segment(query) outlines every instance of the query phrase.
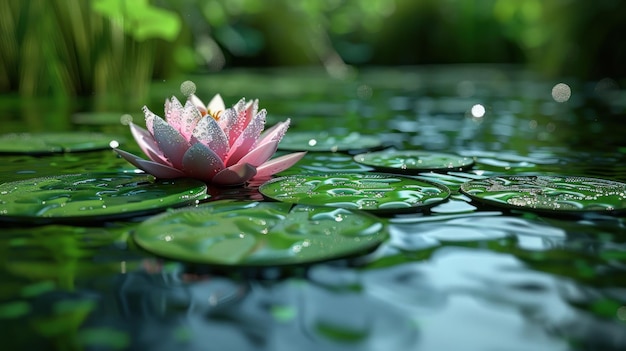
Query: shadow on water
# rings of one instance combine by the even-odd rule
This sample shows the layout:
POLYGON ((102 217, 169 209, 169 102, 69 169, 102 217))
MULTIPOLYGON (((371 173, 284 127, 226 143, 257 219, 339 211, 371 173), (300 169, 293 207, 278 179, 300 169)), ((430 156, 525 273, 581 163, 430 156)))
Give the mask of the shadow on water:
MULTIPOLYGON (((209 77, 194 77, 199 96, 212 96, 218 86, 227 101, 234 102, 241 96, 258 99, 269 112, 268 125, 292 117, 292 131, 360 132, 380 135, 387 147, 450 152, 476 159, 472 170, 421 174, 417 177, 446 185, 453 191, 449 200, 424 212, 390 217, 390 238, 374 251, 359 257, 284 269, 270 268, 254 270, 217 269, 158 258, 138 248, 132 239, 133 228, 144 218, 94 223, 88 225, 7 226, 0 237, 0 326, 9 349, 258 350, 343 350, 453 350, 622 350, 626 348, 626 220, 623 216, 560 217, 484 207, 459 192, 460 185, 469 180, 504 174, 566 174, 626 181, 626 125, 619 123, 626 106, 606 96, 625 95, 619 88, 606 92, 602 85, 571 83, 569 93, 528 73, 509 67, 464 66, 370 70, 344 80, 332 80, 314 71, 231 72, 209 77)), ((52 175, 107 171, 131 171, 132 167, 109 150, 44 156, 1 155, 0 182, 52 175)), ((297 165, 281 175, 329 172, 364 172, 372 170, 342 153, 311 152, 297 165)), ((67 122, 74 129, 111 132, 133 140, 118 116, 88 119, 89 111, 73 111, 82 115, 67 122)), ((254 185, 243 189, 210 189, 210 201, 225 198, 264 200, 254 185)), ((178 83, 154 85, 154 100, 147 105, 159 112, 163 97, 177 91, 178 83)), ((32 126, 27 122, 10 124, 12 131, 24 131, 32 126)), ((140 150, 129 142, 123 146, 133 152, 140 150)))

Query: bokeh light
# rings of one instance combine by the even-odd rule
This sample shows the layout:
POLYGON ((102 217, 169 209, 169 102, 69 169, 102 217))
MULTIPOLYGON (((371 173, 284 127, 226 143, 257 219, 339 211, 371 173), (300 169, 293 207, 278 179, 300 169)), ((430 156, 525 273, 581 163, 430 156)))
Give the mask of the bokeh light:
POLYGON ((472 106, 471 111, 472 116, 476 118, 481 118, 485 115, 486 111, 485 107, 482 105, 480 104, 476 104, 472 106))
POLYGON ((567 84, 563 83, 557 83, 552 89, 552 96, 555 101, 561 103, 565 102, 569 100, 571 96, 571 89, 567 84))

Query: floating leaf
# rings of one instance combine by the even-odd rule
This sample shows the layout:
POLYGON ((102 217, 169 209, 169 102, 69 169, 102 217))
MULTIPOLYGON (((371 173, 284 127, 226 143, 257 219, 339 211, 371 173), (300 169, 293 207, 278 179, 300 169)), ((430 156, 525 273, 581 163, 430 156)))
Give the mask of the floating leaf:
POLYGON ((0 153, 17 154, 42 154, 85 151, 106 149, 110 148, 111 141, 118 139, 114 136, 99 133, 79 132, 59 132, 57 133, 17 133, 5 134, 0 136, 0 153))
POLYGON ((160 256, 194 262, 222 265, 249 266, 259 266, 297 264, 333 259, 356 254, 370 250, 375 247, 387 237, 386 225, 379 219, 365 213, 326 207, 296 206, 287 203, 269 202, 247 202, 225 200, 207 203, 193 208, 189 207, 161 214, 147 220, 137 227, 134 234, 135 241, 143 248, 160 256))
POLYGON ((378 213, 390 213, 413 212, 431 207, 447 199, 450 194, 449 190, 443 185, 407 177, 380 173, 329 173, 325 174, 313 174, 288 176, 271 180, 260 186, 259 190, 264 196, 278 201, 297 204, 322 205, 344 208, 374 211, 378 213))
POLYGON ((36 178, 0 184, 0 220, 27 222, 70 222, 80 220, 101 220, 126 217, 156 212, 168 207, 185 205, 206 197, 207 188, 204 183, 190 179, 156 180, 150 175, 123 173, 90 173, 36 178))
POLYGON ((594 178, 565 176, 500 176, 479 180, 473 180, 462 185, 460 190, 475 201, 495 206, 546 213, 569 214, 581 214, 589 212, 614 213, 626 211, 626 184, 613 181, 594 178))
POLYGON ((357 132, 353 132, 346 135, 334 135, 324 132, 289 132, 284 137, 279 145, 279 150, 302 151, 342 152, 356 151, 360 152, 374 149, 378 149, 382 147, 382 142, 380 138, 374 135, 364 135, 357 132))
POLYGON ((474 160, 470 158, 444 153, 434 153, 422 151, 410 150, 392 150, 367 153, 354 156, 354 160, 359 163, 372 167, 380 171, 386 172, 406 174, 417 174, 423 172, 441 172, 467 170, 473 166, 474 160))

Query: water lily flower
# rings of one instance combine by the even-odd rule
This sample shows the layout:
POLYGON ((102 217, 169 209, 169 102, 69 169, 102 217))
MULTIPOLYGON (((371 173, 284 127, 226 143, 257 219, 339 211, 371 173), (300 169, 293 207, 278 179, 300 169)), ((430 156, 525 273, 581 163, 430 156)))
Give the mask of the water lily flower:
POLYGON ((226 109, 222 97, 218 94, 206 105, 192 93, 184 105, 175 97, 165 100, 165 120, 152 112, 144 105, 143 109, 147 130, 130 122, 130 131, 149 161, 128 152, 115 148, 117 153, 136 167, 159 178, 173 178, 186 177, 199 179, 212 184, 225 186, 240 185, 254 178, 265 178, 291 167, 304 156, 304 152, 294 153, 271 159, 275 152, 290 123, 289 119, 279 123, 267 130, 263 131, 266 120, 266 109, 258 110, 258 100, 247 102, 243 98, 231 108, 226 109))

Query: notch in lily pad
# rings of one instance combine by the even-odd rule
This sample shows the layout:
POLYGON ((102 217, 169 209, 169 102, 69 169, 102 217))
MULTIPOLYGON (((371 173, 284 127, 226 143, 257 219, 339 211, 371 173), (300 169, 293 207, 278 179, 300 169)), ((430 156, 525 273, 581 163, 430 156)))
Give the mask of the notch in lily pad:
POLYGON ((110 220, 154 213, 170 207, 176 207, 195 203, 207 198, 207 187, 205 183, 191 179, 157 180, 149 175, 126 173, 93 173, 91 174, 77 174, 36 178, 0 184, 0 221, 28 223, 62 223, 110 220))
POLYGON ((354 156, 354 160, 358 163, 372 167, 378 171, 403 174, 418 174, 424 172, 436 172, 465 171, 471 169, 475 161, 471 158, 445 153, 441 153, 413 150, 385 150, 383 151, 373 152, 361 154, 354 156))
POLYGON ((134 232, 134 239, 140 247, 162 257, 196 263, 224 266, 278 266, 311 263, 348 257, 371 251, 389 236, 385 221, 363 212, 326 207, 303 206, 277 202, 254 202, 221 200, 167 212, 153 217, 140 224, 134 232))
POLYGON ((268 198, 278 201, 296 204, 319 205, 369 211, 377 214, 388 215, 403 213, 417 212, 427 209, 444 201, 450 196, 450 190, 443 185, 428 181, 397 175, 371 172, 373 173, 336 173, 314 174, 287 176, 271 180, 258 187, 261 194, 268 198))
POLYGON ((500 176, 470 181, 461 185, 460 191, 476 202, 491 206, 557 215, 582 215, 590 213, 603 214, 626 214, 626 184, 614 181, 595 178, 572 176, 550 175, 530 175, 512 176, 500 176))

